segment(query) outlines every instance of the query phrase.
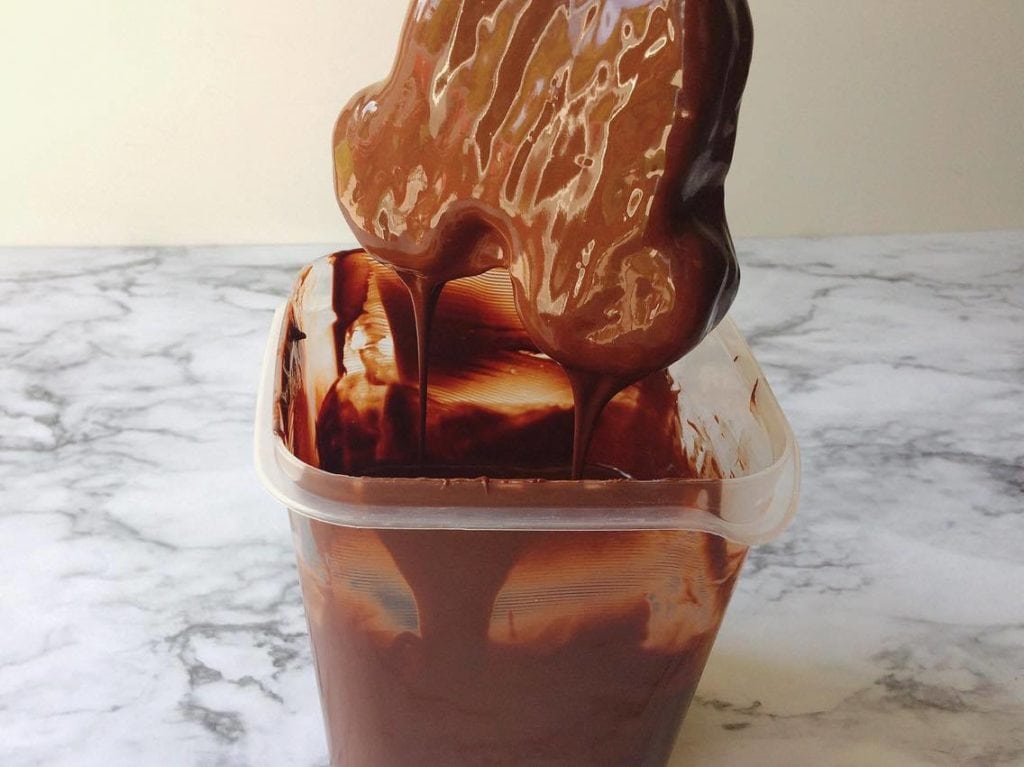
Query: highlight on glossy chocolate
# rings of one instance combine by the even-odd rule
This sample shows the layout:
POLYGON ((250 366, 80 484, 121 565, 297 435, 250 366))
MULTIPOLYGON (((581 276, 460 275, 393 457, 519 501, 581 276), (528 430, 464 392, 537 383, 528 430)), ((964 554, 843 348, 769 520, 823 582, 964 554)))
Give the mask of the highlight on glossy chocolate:
POLYGON ((333 139, 338 202, 358 241, 373 257, 393 269, 406 288, 415 343, 419 403, 410 420, 420 439, 413 461, 430 463, 427 416, 431 385, 446 386, 438 352, 451 344, 433 317, 448 282, 498 269, 508 276, 517 320, 532 347, 559 365, 570 384, 574 406, 571 461, 574 476, 581 476, 592 433, 608 401, 619 391, 672 363, 693 348, 725 315, 737 290, 738 271, 724 209, 724 182, 733 153, 740 99, 749 67, 752 36, 746 0, 417 0, 411 6, 391 76, 355 96, 340 114, 333 139))

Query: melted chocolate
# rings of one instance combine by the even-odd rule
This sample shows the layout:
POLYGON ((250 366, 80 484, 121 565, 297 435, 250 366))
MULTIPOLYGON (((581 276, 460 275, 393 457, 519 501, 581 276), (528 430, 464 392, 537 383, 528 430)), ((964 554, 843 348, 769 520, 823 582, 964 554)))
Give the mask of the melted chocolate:
MULTIPOLYGON (((746 0, 416 0, 412 4, 391 76, 356 96, 340 114, 334 136, 336 191, 342 211, 366 252, 339 253, 333 260, 337 380, 321 398, 286 379, 291 443, 299 457, 329 471, 378 477, 430 476, 445 489, 448 478, 487 476, 537 479, 522 491, 543 506, 545 478, 620 477, 624 506, 640 480, 692 476, 680 435, 677 395, 664 368, 694 347, 726 313, 737 290, 738 270, 724 212, 724 181, 733 154, 738 108, 750 60, 751 28, 746 0), (306 408, 317 412, 310 436, 306 408)), ((697 532, 495 532, 443 530, 359 530, 295 517, 303 544, 300 567, 334 766, 468 765, 664 766, 742 564, 746 548, 697 532)), ((303 339, 290 337, 285 374, 301 367, 303 339)), ((455 488, 486 509, 487 483, 455 488)))

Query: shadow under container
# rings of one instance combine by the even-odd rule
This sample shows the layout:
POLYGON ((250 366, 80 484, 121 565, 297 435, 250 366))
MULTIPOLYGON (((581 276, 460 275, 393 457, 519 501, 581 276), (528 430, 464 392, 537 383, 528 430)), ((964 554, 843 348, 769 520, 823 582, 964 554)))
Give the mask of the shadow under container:
POLYGON ((310 348, 331 324, 330 302, 294 299, 275 316, 266 354, 256 425, 256 459, 262 480, 289 511, 333 766, 382 767, 503 765, 607 767, 665 766, 717 633, 749 546, 777 537, 795 513, 800 465, 792 432, 743 339, 729 319, 669 372, 678 385, 682 441, 698 472, 714 464, 715 479, 541 481, 520 479, 437 479, 356 477, 325 472, 298 458, 290 447, 311 427, 295 408, 315 411, 326 390, 315 369, 330 377, 331 355, 310 348), (303 365, 295 365, 291 346, 300 335, 306 345, 303 365))

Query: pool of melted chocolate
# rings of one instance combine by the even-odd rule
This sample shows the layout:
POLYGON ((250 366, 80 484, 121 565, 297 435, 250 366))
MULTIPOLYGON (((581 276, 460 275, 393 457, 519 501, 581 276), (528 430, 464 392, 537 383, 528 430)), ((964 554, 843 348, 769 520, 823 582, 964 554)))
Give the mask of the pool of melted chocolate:
POLYGON ((341 527, 293 515, 297 537, 304 541, 300 570, 333 764, 357 767, 467 767, 477 765, 520 767, 664 767, 697 685, 746 554, 746 548, 709 534, 690 532, 500 532, 437 530, 370 530, 341 527))

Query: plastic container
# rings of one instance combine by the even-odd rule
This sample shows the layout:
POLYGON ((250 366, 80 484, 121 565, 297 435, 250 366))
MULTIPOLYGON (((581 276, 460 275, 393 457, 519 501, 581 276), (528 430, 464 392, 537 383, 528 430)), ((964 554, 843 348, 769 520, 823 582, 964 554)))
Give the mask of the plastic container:
POLYGON ((330 474, 304 462, 288 447, 308 438, 311 420, 338 370, 330 334, 335 318, 330 299, 331 262, 321 260, 304 271, 291 301, 277 312, 270 332, 258 402, 255 441, 257 466, 265 486, 289 509, 333 766, 400 767, 407 765, 665 765, 707 659, 749 546, 777 537, 796 511, 800 465, 793 435, 751 352, 729 319, 669 372, 678 384, 682 438, 697 474, 716 474, 727 479, 538 481, 518 479, 388 479, 330 474))

